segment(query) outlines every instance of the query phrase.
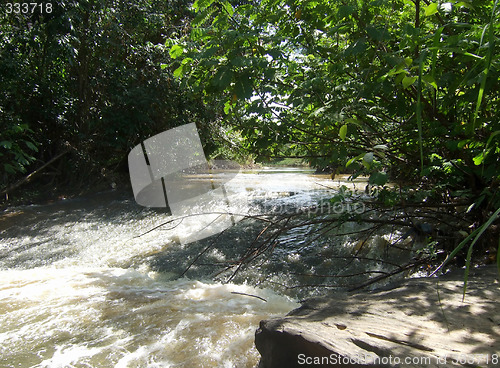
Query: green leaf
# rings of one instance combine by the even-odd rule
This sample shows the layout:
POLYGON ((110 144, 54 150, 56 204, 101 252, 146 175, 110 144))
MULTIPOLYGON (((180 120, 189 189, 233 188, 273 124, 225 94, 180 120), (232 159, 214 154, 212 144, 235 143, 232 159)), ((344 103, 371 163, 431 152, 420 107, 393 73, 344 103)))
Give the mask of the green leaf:
POLYGON ((184 50, 182 46, 178 45, 173 45, 170 50, 169 53, 170 57, 173 59, 175 59, 179 57, 183 54, 184 50))
POLYGON ((365 154, 363 153, 359 155, 350 159, 346 164, 345 166, 347 167, 349 166, 354 162, 362 158, 365 154))
POLYGON ((381 186, 386 184, 388 180, 388 176, 387 173, 383 172, 378 172, 371 174, 369 179, 369 183, 373 185, 379 185, 381 186))
POLYGON ((440 46, 442 35, 443 29, 444 31, 444 26, 439 28, 435 31, 433 38, 433 47, 432 52, 431 63, 430 68, 432 77, 434 78, 436 71, 436 67, 438 52, 440 50, 440 46))
POLYGON ((413 77, 405 76, 402 81, 403 88, 405 89, 409 87, 414 84, 417 79, 418 79, 417 77, 413 77))
POLYGON ((224 105, 224 112, 227 116, 229 114, 232 109, 233 106, 232 105, 231 101, 226 101, 224 105))
POLYGON ((485 156, 485 152, 481 152, 481 153, 474 157, 473 160, 474 164, 477 166, 481 165, 484 160, 485 156))
POLYGON ((397 74, 396 78, 394 80, 396 84, 397 84, 401 83, 403 79, 408 73, 405 69, 404 71, 406 72, 397 74))
POLYGON ((233 7, 228 1, 224 1, 223 4, 224 9, 225 9, 229 16, 233 16, 234 12, 234 8, 233 7))
POLYGON ((437 90, 438 88, 437 84, 433 76, 431 75, 426 75, 422 77, 422 80, 431 86, 435 89, 437 90))
POLYGON ((458 142, 457 147, 457 148, 462 149, 466 147, 466 146, 472 142, 472 140, 470 139, 464 139, 466 140, 462 140, 458 142))
POLYGON ((184 59, 183 60, 181 64, 185 66, 186 65, 192 64, 190 63, 194 60, 193 59, 189 57, 184 59))
POLYGON ((357 55, 365 52, 367 48, 367 44, 365 38, 361 38, 357 40, 352 44, 345 50, 345 54, 348 55, 356 56, 357 55))
POLYGON ((363 125, 360 122, 360 121, 355 118, 348 118, 344 120, 347 123, 354 124, 359 126, 363 125))
POLYGON ((422 115, 422 104, 421 100, 422 90, 422 81, 423 65, 425 58, 425 50, 420 56, 419 66, 418 71, 417 98, 416 105, 416 116, 418 131, 418 138, 420 158, 420 173, 421 177, 424 169, 424 163, 423 140, 422 115))
POLYGON ((215 1, 213 0, 196 0, 193 5, 193 8, 198 11, 208 7, 215 1))
POLYGON ((346 124, 342 126, 339 131, 339 135, 342 140, 345 140, 346 139, 347 129, 347 124, 346 124))
POLYGON ((438 12, 438 4, 436 3, 432 3, 425 7, 425 16, 429 16, 433 15, 438 12))
POLYGON ((7 173, 11 173, 12 174, 16 173, 16 171, 14 167, 10 164, 4 164, 4 168, 7 173))
POLYGON ((268 50, 265 52, 273 58, 273 59, 277 59, 281 58, 282 54, 282 51, 278 48, 275 48, 268 50))
POLYGON ((324 106, 322 107, 321 107, 312 112, 309 116, 312 117, 317 117, 323 114, 327 109, 328 108, 324 106))
POLYGON ((409 72, 401 66, 397 66, 392 69, 386 74, 382 77, 384 78, 396 75, 402 74, 402 73, 406 75, 409 72))
POLYGON ((180 66, 173 72, 174 77, 180 78, 184 74, 189 70, 189 66, 193 60, 193 59, 188 57, 188 58, 183 59, 180 66))
POLYGON ((232 80, 232 72, 229 68, 225 67, 222 67, 222 68, 218 70, 214 77, 214 84, 220 88, 222 90, 228 87, 230 84, 232 80))
POLYGON ((474 6, 468 1, 462 1, 455 4, 456 7, 462 7, 462 6, 470 9, 474 9, 474 6))
POLYGON ((500 130, 496 130, 498 131, 493 132, 490 136, 487 142, 486 147, 488 147, 495 136, 499 135, 500 134, 500 130))
POLYGON ((370 38, 374 39, 376 41, 383 41, 390 38, 390 35, 386 29, 380 28, 376 28, 372 26, 366 26, 366 31, 370 38))
POLYGON ((368 168, 369 167, 370 167, 373 162, 374 158, 374 153, 372 152, 367 152, 363 157, 363 165, 368 168))
POLYGON ((346 18, 347 17, 351 15, 354 11, 354 7, 352 6, 346 5, 342 5, 344 6, 340 6, 338 10, 338 15, 340 19, 346 18))
MULTIPOLYGON (((497 218, 500 213, 500 208, 498 208, 493 215, 489 218, 487 222, 477 229, 479 233, 475 237, 470 246, 467 254, 465 274, 464 279, 463 294, 462 301, 464 301, 467 288, 469 271, 470 271, 470 265, 472 254, 473 248, 475 244, 484 232, 497 218)), ((470 238, 468 236, 464 241, 464 242, 470 238)), ((460 246, 463 242, 458 245, 456 249, 460 246)), ((470 236, 475 233, 474 231, 470 236)), ((445 260, 448 260, 448 256, 445 260)))
POLYGON ((1 141, 0 144, 0 146, 5 147, 3 148, 10 149, 12 146, 12 142, 8 141, 1 141))
POLYGON ((212 26, 217 26, 224 27, 227 25, 228 21, 228 16, 225 12, 223 13, 221 12, 215 17, 212 23, 212 26))
POLYGON ((494 137, 500 134, 500 131, 494 131, 490 136, 483 151, 474 157, 473 160, 474 164, 477 166, 481 165, 486 157, 492 150, 493 149, 489 148, 490 144, 494 137))
POLYGON ((180 66, 176 69, 174 70, 173 75, 175 77, 180 78, 183 74, 183 68, 184 66, 182 65, 180 66))
POLYGON ((244 99, 249 98, 252 96, 253 90, 253 85, 251 79, 248 77, 243 77, 243 76, 238 78, 235 84, 235 92, 239 100, 240 99, 244 99))
POLYGON ((25 141, 25 143, 29 149, 34 150, 32 151, 38 152, 38 148, 31 142, 29 141, 25 141))
POLYGON ((475 54, 473 54, 469 52, 464 52, 464 55, 473 57, 474 58, 482 60, 485 58, 480 56, 479 56, 475 54))
MULTIPOLYGON (((495 221, 500 213, 500 208, 498 208, 492 216, 482 225, 476 229, 454 248, 454 249, 446 258, 436 269, 430 276, 433 276, 446 265, 449 261, 453 259, 460 250, 467 244, 470 239, 474 238, 471 244, 472 247, 479 239, 484 232, 491 224, 491 223, 495 221)), ((464 295, 465 293, 465 289, 466 285, 464 285, 464 295)))
MULTIPOLYGON (((495 1, 492 12, 489 25, 488 40, 489 42, 487 43, 488 47, 486 60, 486 64, 482 73, 476 104, 476 106, 473 117, 473 122, 472 129, 475 130, 477 118, 478 117, 483 98, 484 92, 486 87, 486 83, 489 72, 493 58, 494 51, 495 45, 495 35, 494 33, 496 16, 495 18, 496 8, 499 1, 495 1)), ((484 32, 487 30, 484 28, 484 32)))

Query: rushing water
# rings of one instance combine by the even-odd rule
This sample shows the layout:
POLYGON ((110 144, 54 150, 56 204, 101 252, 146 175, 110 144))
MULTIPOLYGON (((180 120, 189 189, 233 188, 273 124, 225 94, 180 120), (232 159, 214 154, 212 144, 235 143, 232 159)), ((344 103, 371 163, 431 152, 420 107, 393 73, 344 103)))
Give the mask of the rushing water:
MULTIPOLYGON (((130 195, 119 192, 107 192, 76 199, 41 205, 21 206, 4 211, 0 216, 0 367, 256 367, 258 354, 252 343, 259 320, 286 313, 299 305, 294 299, 272 285, 288 282, 286 273, 300 265, 290 243, 300 247, 305 229, 296 229, 281 240, 285 250, 278 254, 286 268, 276 269, 269 283, 254 287, 263 275, 262 271, 273 273, 273 262, 269 261, 245 271, 231 282, 213 281, 216 271, 247 247, 260 227, 254 222, 242 221, 223 236, 191 244, 181 244, 175 239, 179 232, 189 232, 189 227, 169 224, 147 232, 171 219, 165 211, 139 207, 130 195), (183 277, 179 277, 197 254, 205 248, 208 240, 212 242, 201 261, 191 267, 183 277)), ((239 174, 231 183, 237 206, 233 210, 240 213, 258 212, 264 206, 275 209, 310 205, 320 196, 331 193, 332 181, 290 169, 279 171, 266 170, 239 174)))

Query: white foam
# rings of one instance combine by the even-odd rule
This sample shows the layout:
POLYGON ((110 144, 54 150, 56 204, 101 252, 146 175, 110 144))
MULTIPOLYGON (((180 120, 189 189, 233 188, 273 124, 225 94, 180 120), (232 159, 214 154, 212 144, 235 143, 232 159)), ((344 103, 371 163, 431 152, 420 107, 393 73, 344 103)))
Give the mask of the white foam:
POLYGON ((52 367, 90 366, 109 367, 147 366, 151 367, 186 366, 192 367, 255 366, 259 357, 253 345, 254 333, 261 319, 283 314, 298 305, 294 302, 271 291, 243 285, 225 284, 189 280, 163 281, 161 275, 153 273, 146 274, 135 270, 100 268, 38 268, 37 270, 0 271, 0 336, 2 359, 19 366, 52 367), (265 298, 266 302, 249 295, 265 298))

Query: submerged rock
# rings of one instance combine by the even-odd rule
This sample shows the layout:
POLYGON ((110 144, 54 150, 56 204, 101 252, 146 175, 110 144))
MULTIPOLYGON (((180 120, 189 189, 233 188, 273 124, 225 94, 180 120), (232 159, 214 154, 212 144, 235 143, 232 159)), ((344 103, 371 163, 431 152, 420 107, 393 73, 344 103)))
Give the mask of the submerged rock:
POLYGON ((417 278, 407 280, 389 289, 358 293, 338 293, 331 296, 307 300, 301 307, 289 313, 286 317, 262 321, 256 333, 255 344, 261 355, 260 368, 325 367, 481 367, 500 367, 500 288, 497 269, 492 265, 475 270, 470 274, 465 300, 463 300, 464 273, 460 272, 438 278, 417 278))

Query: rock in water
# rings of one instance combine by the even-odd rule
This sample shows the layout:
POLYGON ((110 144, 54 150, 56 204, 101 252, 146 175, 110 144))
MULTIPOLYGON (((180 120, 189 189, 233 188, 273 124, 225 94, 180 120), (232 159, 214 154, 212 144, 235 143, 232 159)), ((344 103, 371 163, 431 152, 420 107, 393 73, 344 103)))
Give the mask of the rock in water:
POLYGON ((490 367, 500 367, 500 290, 497 267, 488 266, 474 270, 469 277, 466 298, 462 301, 464 281, 463 271, 438 278, 416 278, 407 280, 389 289, 359 293, 341 293, 326 297, 307 300, 301 307, 289 313, 286 317, 262 321, 256 333, 255 344, 261 355, 260 368, 327 367, 490 367))

